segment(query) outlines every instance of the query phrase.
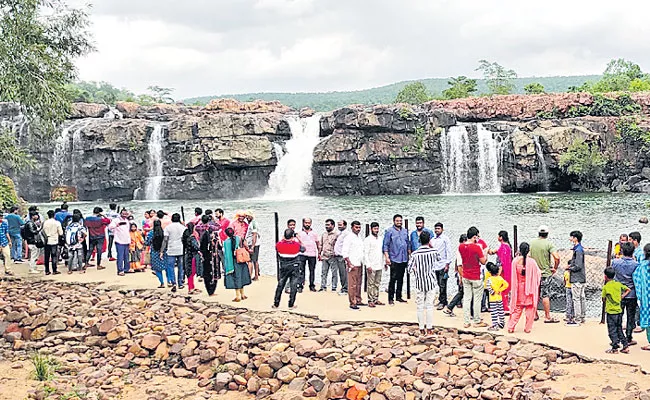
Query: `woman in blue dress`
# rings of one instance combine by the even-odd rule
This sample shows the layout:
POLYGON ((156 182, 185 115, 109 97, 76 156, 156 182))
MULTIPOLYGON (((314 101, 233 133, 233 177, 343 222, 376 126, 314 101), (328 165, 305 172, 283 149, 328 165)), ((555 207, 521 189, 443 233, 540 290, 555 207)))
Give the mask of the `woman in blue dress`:
POLYGON ((235 251, 241 247, 248 250, 246 244, 240 237, 236 236, 233 229, 229 227, 225 232, 228 238, 223 242, 224 266, 224 273, 225 277, 224 281, 226 289, 235 289, 236 296, 232 301, 237 302, 247 299, 244 293, 244 287, 251 284, 250 272, 247 263, 238 263, 236 258, 235 251))
POLYGON ((176 279, 173 269, 170 271, 165 253, 161 254, 160 251, 161 251, 164 239, 164 232, 162 228, 160 220, 155 220, 153 224, 153 229, 148 233, 145 241, 145 245, 150 246, 150 252, 151 266, 154 273, 157 277, 160 283, 159 288, 165 288, 163 277, 163 271, 165 271, 168 285, 174 293, 177 290, 176 285, 176 279))
MULTIPOLYGON (((638 267, 636 269, 633 274, 634 285, 640 307, 640 327, 645 329, 648 341, 650 344, 650 244, 646 244, 643 249, 644 256, 638 267)), ((642 346, 641 350, 650 351, 650 345, 642 346)))

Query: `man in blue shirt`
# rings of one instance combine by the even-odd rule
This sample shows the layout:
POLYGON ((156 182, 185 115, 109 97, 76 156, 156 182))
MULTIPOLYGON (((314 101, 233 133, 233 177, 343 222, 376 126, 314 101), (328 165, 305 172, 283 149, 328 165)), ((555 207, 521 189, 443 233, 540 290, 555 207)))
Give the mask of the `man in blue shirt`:
POLYGON ((425 224, 424 217, 420 216, 415 218, 416 230, 412 231, 410 235, 410 250, 411 252, 416 250, 420 247, 420 243, 419 239, 421 232, 425 232, 429 233, 429 237, 433 237, 434 235, 432 231, 424 226, 425 224))
POLYGON ((0 253, 3 257, 3 264, 6 275, 12 275, 10 264, 10 254, 11 238, 8 232, 8 223, 4 220, 4 216, 2 212, 0 212, 0 253))
POLYGON ((630 242, 621 243, 620 249, 622 254, 622 258, 613 258, 611 267, 615 272, 615 280, 630 288, 630 293, 621 300, 621 307, 626 315, 626 336, 629 345, 637 344, 633 340, 632 336, 635 328, 635 319, 637 308, 637 299, 634 282, 632 276, 638 265, 637 261, 633 258, 634 252, 634 245, 630 242))
POLYGON ((62 224, 67 217, 71 215, 68 210, 69 207, 67 203, 63 203, 61 206, 61 210, 55 214, 55 220, 62 224))
POLYGON ((397 213, 393 218, 394 225, 385 231, 382 249, 384 253, 385 263, 390 266, 390 277, 388 289, 388 299, 390 305, 394 305, 394 298, 399 302, 407 303, 402 297, 403 281, 406 268, 408 263, 409 247, 409 239, 407 231, 402 226, 403 217, 397 213))
POLYGON ((642 246, 640 246, 641 240, 641 236, 640 232, 636 231, 634 232, 633 232, 628 235, 629 239, 633 244, 635 249, 633 255, 634 259, 639 263, 643 261, 644 259, 644 254, 642 246))
POLYGON ((452 247, 450 239, 444 232, 443 225, 441 222, 437 222, 434 226, 434 235, 431 237, 430 246, 437 251, 438 256, 433 268, 435 272, 438 285, 440 290, 439 293, 439 303, 437 309, 440 310, 444 309, 448 305, 447 296, 447 281, 449 277, 448 273, 450 265, 454 258, 455 252, 452 247))
POLYGON ((10 208, 10 213, 5 218, 8 225, 8 233, 11 238, 11 259, 16 263, 22 263, 22 245, 21 228, 25 222, 18 214, 18 207, 14 206, 10 208))

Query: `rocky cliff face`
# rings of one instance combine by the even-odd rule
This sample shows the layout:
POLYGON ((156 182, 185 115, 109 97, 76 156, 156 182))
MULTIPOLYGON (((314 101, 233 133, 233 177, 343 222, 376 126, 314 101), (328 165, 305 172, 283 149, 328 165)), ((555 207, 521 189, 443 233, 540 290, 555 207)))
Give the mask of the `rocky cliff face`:
POLYGON ((51 188, 60 185, 76 187, 80 200, 110 199, 131 199, 138 188, 143 189, 150 175, 151 156, 148 144, 157 125, 162 130, 163 140, 162 147, 163 175, 160 198, 211 198, 256 196, 264 192, 269 176, 278 162, 271 142, 281 143, 290 137, 289 126, 283 118, 286 109, 275 110, 273 103, 255 111, 235 105, 230 110, 224 105, 217 111, 199 108, 163 105, 147 107, 122 102, 115 111, 101 105, 84 104, 76 105, 72 115, 73 120, 66 122, 61 137, 44 145, 31 145, 30 150, 38 162, 37 170, 15 176, 20 195, 31 201, 48 200, 51 188))

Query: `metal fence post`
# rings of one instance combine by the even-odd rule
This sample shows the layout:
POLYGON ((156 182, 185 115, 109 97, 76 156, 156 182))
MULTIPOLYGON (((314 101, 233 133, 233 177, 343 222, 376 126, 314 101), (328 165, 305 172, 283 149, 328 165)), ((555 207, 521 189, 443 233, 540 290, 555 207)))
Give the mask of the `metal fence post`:
POLYGON ((513 247, 514 245, 513 252, 513 257, 518 250, 518 229, 517 225, 514 225, 513 228, 513 247))
MULTIPOLYGON (((610 267, 612 262, 613 243, 612 240, 609 240, 608 243, 606 259, 606 267, 610 267)), ((601 319, 600 324, 605 324, 606 320, 606 313, 605 309, 606 305, 605 300, 604 298, 602 301, 601 315, 601 319)))
MULTIPOLYGON (((406 273, 406 277, 407 295, 407 299, 411 300, 410 275, 407 271, 406 273)), ((409 220, 405 218, 405 227, 407 235, 407 239, 408 247, 406 248, 410 247, 409 225, 409 220)), ((400 292, 400 296, 402 295, 400 292)), ((408 254, 408 249, 407 252, 408 254)))
MULTIPOLYGON (((279 241, 279 217, 278 212, 274 212, 275 235, 275 242, 278 243, 279 241)), ((276 278, 279 282, 280 276, 280 262, 279 255, 276 250, 276 278)))

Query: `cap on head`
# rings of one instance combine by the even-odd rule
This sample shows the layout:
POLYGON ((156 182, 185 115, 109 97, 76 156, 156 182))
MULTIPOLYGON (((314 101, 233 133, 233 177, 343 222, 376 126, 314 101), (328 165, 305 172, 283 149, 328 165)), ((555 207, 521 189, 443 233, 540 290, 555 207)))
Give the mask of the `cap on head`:
POLYGON ((549 233, 549 229, 548 226, 544 225, 541 225, 538 230, 538 232, 543 234, 547 234, 549 233))

